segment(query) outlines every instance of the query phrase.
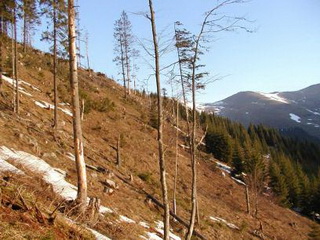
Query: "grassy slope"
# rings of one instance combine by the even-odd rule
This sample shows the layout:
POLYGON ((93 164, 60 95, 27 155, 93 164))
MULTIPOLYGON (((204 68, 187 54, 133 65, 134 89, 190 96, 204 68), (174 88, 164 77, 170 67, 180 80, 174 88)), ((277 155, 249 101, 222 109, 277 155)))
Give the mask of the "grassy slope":
MULTIPOLYGON (((125 215, 138 222, 143 221, 152 222, 161 218, 161 211, 145 202, 146 196, 138 190, 143 189, 161 200, 158 169, 156 131, 147 124, 147 117, 149 113, 149 99, 137 96, 132 96, 127 100, 123 99, 122 88, 112 80, 99 76, 95 72, 91 78, 86 71, 80 70, 81 89, 95 102, 107 97, 116 104, 113 111, 103 112, 92 111, 85 115, 83 123, 86 163, 107 168, 116 175, 113 179, 120 185, 113 195, 104 194, 101 182, 107 178, 106 174, 94 172, 88 169, 89 194, 100 198, 103 205, 116 209, 118 213, 125 215), (116 167, 116 153, 114 149, 119 134, 122 134, 122 155, 123 163, 121 168, 116 167), (134 179, 131 186, 120 180, 117 176, 129 180, 131 174, 134 179), (147 175, 144 181, 139 178, 141 174, 147 175)), ((260 202, 261 209, 258 219, 253 218, 245 213, 245 202, 244 189, 233 181, 229 176, 223 177, 220 170, 216 169, 211 161, 205 155, 204 160, 200 160, 198 166, 199 178, 198 189, 201 222, 197 229, 210 239, 257 239, 252 233, 255 229, 259 229, 261 220, 264 233, 269 239, 307 239, 307 235, 310 231, 311 221, 273 203, 271 197, 261 197, 260 202), (221 217, 240 227, 240 231, 232 230, 222 224, 214 223, 209 216, 221 217)), ((67 153, 72 151, 72 131, 71 118, 59 110, 59 118, 62 123, 56 136, 51 128, 53 111, 37 107, 31 99, 43 100, 52 103, 52 87, 51 74, 48 70, 47 57, 40 54, 36 56, 30 54, 28 58, 38 62, 27 67, 20 65, 19 70, 21 78, 39 88, 41 92, 25 87, 27 91, 33 94, 32 98, 21 94, 21 113, 19 117, 13 114, 10 108, 10 103, 12 99, 12 90, 6 83, 3 88, 5 95, 0 97, 0 144, 19 150, 25 151, 41 157, 53 166, 67 171, 68 175, 67 180, 76 185, 76 174, 73 162, 68 159, 67 153), (56 155, 49 156, 52 152, 56 155)), ((189 208, 191 170, 187 151, 179 149, 181 155, 179 159, 178 204, 178 214, 188 221, 189 216, 188 212, 189 208)), ((115 216, 109 214, 96 225, 102 232, 114 239, 136 239, 143 231, 141 227, 131 224, 115 221, 115 216)), ((171 123, 167 121, 165 127, 165 143, 167 147, 166 155, 170 196, 172 196, 174 165, 174 139, 175 133, 171 123)), ((60 99, 68 99, 66 88, 68 81, 59 79, 63 83, 59 88, 65 90, 60 99)), ((182 236, 183 227, 174 223, 175 231, 182 236)), ((168 119, 171 115, 167 113, 168 119)), ((41 200, 41 196, 36 197, 41 200)))

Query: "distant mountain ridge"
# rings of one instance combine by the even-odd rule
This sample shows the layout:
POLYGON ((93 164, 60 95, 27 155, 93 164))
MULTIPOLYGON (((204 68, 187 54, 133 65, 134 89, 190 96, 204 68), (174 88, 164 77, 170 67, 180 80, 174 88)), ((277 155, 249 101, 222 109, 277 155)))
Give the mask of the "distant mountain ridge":
POLYGON ((256 124, 261 124, 280 129, 285 132, 290 132, 290 135, 299 137, 303 135, 309 135, 320 140, 320 84, 316 84, 300 90, 289 92, 279 92, 267 93, 248 91, 237 93, 221 101, 211 103, 207 103, 199 105, 199 110, 203 110, 209 112, 213 112, 218 115, 222 116, 241 123, 247 126, 251 123, 256 124), (303 132, 307 134, 300 134, 303 132))

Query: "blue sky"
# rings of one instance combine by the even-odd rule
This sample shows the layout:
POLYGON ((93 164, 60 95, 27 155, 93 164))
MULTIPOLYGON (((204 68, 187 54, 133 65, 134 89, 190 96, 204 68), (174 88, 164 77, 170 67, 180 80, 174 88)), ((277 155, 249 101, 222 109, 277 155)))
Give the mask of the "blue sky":
MULTIPOLYGON (((206 64, 206 70, 210 72, 211 76, 218 74, 224 78, 209 85, 204 92, 198 95, 198 102, 211 102, 223 99, 237 92, 250 90, 267 92, 278 91, 287 91, 297 90, 320 82, 320 0, 253 0, 247 3, 223 9, 223 13, 235 16, 243 16, 255 21, 247 26, 252 29, 256 29, 256 32, 251 34, 240 31, 236 33, 221 33, 216 35, 208 45, 210 49, 202 58, 202 63, 206 64)), ((112 1, 100 0, 79 0, 81 23, 82 27, 89 31, 89 49, 92 68, 98 71, 105 72, 109 77, 120 78, 117 74, 118 70, 112 60, 114 56, 113 50, 114 46, 113 31, 114 23, 120 16, 123 9, 128 13, 133 26, 133 33, 140 39, 151 39, 150 23, 144 18, 133 13, 144 11, 148 11, 148 0, 116 0, 112 1)), ((215 6, 216 1, 208 0, 189 1, 185 0, 154 0, 158 31, 165 29, 166 34, 173 34, 173 23, 178 20, 184 23, 185 27, 193 33, 197 33, 205 11, 215 6)), ((146 79, 152 71, 143 59, 137 62, 140 68, 138 76, 140 80, 146 79)), ((164 56, 162 62, 164 66, 173 59, 171 54, 164 56)), ((150 78, 150 89, 154 90, 154 79, 150 78)), ((142 50, 140 55, 145 55, 142 50)), ((161 80, 166 81, 165 76, 161 80)))

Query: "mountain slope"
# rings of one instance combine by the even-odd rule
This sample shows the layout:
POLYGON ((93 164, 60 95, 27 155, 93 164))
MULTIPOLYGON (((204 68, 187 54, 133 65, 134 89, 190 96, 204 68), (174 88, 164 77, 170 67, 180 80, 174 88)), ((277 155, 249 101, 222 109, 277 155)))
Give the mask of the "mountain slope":
POLYGON ((319 139, 320 139, 320 84, 316 84, 301 90, 292 92, 277 92, 273 93, 247 92, 240 92, 221 101, 213 103, 202 104, 200 108, 206 111, 211 111, 219 115, 241 123, 247 126, 251 123, 256 124, 263 124, 272 127, 278 128, 284 131, 295 129, 300 129, 296 131, 301 137, 303 134, 301 129, 308 134, 319 139))
MULTIPOLYGON (((94 227, 101 233, 113 239, 135 240, 140 239, 161 239, 161 209, 150 200, 150 195, 161 200, 157 155, 157 132, 149 123, 151 97, 139 93, 130 96, 126 101, 123 97, 123 89, 114 81, 100 74, 92 73, 92 78, 86 70, 80 70, 79 77, 82 97, 85 101, 85 112, 83 124, 86 163, 92 167, 87 169, 88 174, 89 196, 101 198, 101 203, 115 212, 103 215, 94 227), (121 141, 121 150, 122 166, 116 167, 116 145, 119 137, 121 141), (106 180, 111 180, 119 186, 110 194, 105 187, 106 180), (96 171, 92 166, 101 169, 105 171, 96 171)), ((59 115, 59 130, 55 133, 52 128, 52 75, 50 71, 50 61, 40 54, 35 54, 34 58, 37 62, 33 66, 28 59, 28 64, 21 58, 19 68, 20 78, 26 82, 21 84, 21 111, 19 117, 12 112, 13 93, 10 81, 5 81, 0 98, 0 145, 13 150, 26 152, 40 158, 59 172, 63 172, 68 183, 76 185, 76 172, 72 158, 73 146, 71 118, 69 111, 68 78, 62 73, 59 78, 60 108, 59 115)), ((202 153, 198 166, 198 192, 201 223, 195 228, 209 239, 258 239, 259 227, 263 225, 263 235, 269 239, 306 239, 312 224, 310 220, 276 204, 272 195, 260 197, 259 219, 249 216, 246 212, 244 186, 233 180, 228 173, 216 167, 216 160, 209 155, 202 153)), ((178 209, 177 214, 187 222, 189 218, 191 186, 191 177, 190 158, 188 150, 181 147, 179 151, 179 170, 177 199, 178 209)), ((170 198, 173 190, 175 152, 174 141, 176 132, 172 122, 172 111, 166 111, 165 136, 168 183, 170 198)), ((57 196, 45 197, 38 191, 36 199, 52 210, 60 205, 57 196)), ((182 225, 172 221, 172 227, 176 239, 183 238, 185 229, 182 225)), ((10 158, 5 161, 15 167, 24 170, 18 162, 10 158)), ((39 184, 39 175, 30 171, 29 177, 39 184)), ((14 173, 0 172, 1 178, 6 179, 14 173)), ((180 133, 179 138, 180 147, 184 144, 184 136, 180 133)), ((181 132, 186 131, 185 122, 181 122, 181 132)), ((46 191, 53 192, 52 187, 45 185, 46 191)), ((198 136, 203 133, 199 129, 198 136)))

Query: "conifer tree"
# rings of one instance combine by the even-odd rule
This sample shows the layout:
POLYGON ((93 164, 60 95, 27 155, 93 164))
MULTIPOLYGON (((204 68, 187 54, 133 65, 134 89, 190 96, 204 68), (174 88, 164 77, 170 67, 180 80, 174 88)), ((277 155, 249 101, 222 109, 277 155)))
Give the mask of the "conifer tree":
POLYGON ((133 66, 133 62, 134 58, 137 58, 139 54, 137 50, 133 46, 134 41, 134 37, 132 33, 132 26, 127 14, 125 11, 123 11, 120 18, 115 22, 114 26, 114 37, 116 41, 114 50, 116 55, 114 59, 117 65, 121 67, 121 72, 123 80, 123 84, 125 93, 125 97, 131 92, 130 88, 131 77, 131 73, 133 66))

